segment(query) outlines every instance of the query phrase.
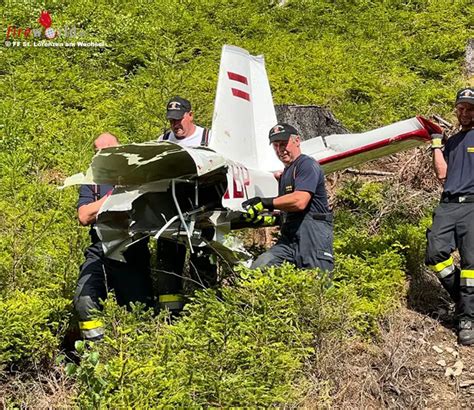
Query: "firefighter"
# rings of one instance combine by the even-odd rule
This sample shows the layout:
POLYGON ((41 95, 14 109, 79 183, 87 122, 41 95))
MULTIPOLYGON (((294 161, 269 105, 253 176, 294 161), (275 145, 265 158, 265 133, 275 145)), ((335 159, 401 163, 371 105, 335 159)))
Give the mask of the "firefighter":
POLYGON ((426 263, 436 274, 440 281, 455 303, 456 307, 456 319, 458 331, 458 343, 464 345, 474 345, 474 129, 474 88, 466 88, 459 91, 456 96, 455 105, 456 115, 460 125, 460 131, 447 140, 443 148, 441 134, 432 134, 432 144, 433 164, 438 179, 444 183, 443 191, 439 206, 434 210, 432 227, 427 231, 427 238, 426 263), (460 257, 460 268, 454 264, 452 253, 456 247, 459 251, 460 257))
MULTIPOLYGON (((87 340, 96 341, 102 339, 104 334, 103 322, 94 318, 97 310, 101 309, 101 301, 105 300, 108 290, 114 289, 118 304, 130 306, 130 302, 140 302, 149 307, 153 306, 152 282, 150 276, 150 255, 147 241, 140 241, 129 248, 124 254, 126 263, 113 260, 105 257, 100 240, 95 229, 95 222, 100 208, 112 191, 114 186, 108 185, 81 185, 77 209, 79 222, 84 226, 90 226, 91 245, 84 252, 85 260, 81 267, 78 281, 74 297, 74 306, 79 318, 79 325, 82 337, 87 340)), ((94 142, 95 150, 119 145, 117 138, 111 134, 103 133, 94 142)))
POLYGON ((160 136, 158 141, 168 141, 176 143, 180 145, 188 147, 207 146, 209 142, 210 130, 197 125, 194 122, 194 115, 192 110, 190 101, 181 97, 177 96, 170 99, 166 108, 166 117, 169 121, 170 129, 160 136))
POLYGON ((272 198, 253 197, 242 204, 247 210, 246 220, 251 221, 256 225, 263 226, 270 225, 275 217, 262 215, 263 210, 280 210, 281 226, 280 237, 275 245, 256 259, 251 268, 280 265, 285 261, 295 264, 299 268, 317 268, 328 272, 333 270, 333 215, 328 204, 323 172, 318 162, 308 156, 301 153, 300 143, 301 139, 297 130, 291 125, 284 123, 279 123, 270 130, 269 139, 278 157, 284 165, 284 170, 279 179, 279 196, 272 198))
MULTIPOLYGON (((177 242, 164 239, 159 239, 157 243, 157 284, 159 296, 159 307, 168 309, 173 313, 178 313, 184 306, 182 273, 183 274, 186 258, 186 245, 177 242)), ((170 129, 159 137, 158 141, 169 141, 187 147, 207 146, 210 138, 210 130, 195 124, 190 101, 176 95, 168 101, 166 108, 166 117, 169 121, 170 129)), ((205 249, 195 249, 195 253, 190 256, 191 273, 198 274, 201 282, 207 285, 213 284, 217 276, 217 266, 211 260, 209 252, 205 249)))

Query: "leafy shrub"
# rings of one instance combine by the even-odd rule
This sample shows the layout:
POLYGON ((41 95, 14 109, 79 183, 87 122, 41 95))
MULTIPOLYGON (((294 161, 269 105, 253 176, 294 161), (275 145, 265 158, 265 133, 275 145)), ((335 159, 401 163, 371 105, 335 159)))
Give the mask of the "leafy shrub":
POLYGON ((420 220, 418 224, 407 224, 401 223, 390 232, 389 236, 391 241, 392 241, 403 245, 399 247, 401 253, 405 259, 405 267, 404 269, 408 274, 413 275, 419 274, 422 270, 424 266, 424 262, 426 245, 426 230, 431 224, 431 217, 426 216, 420 220))
POLYGON ((360 212, 366 212, 373 213, 378 210, 379 210, 384 201, 384 193, 387 189, 387 186, 379 182, 364 182, 356 179, 352 179, 347 181, 343 187, 338 190, 337 196, 340 204, 345 206, 347 208, 356 210, 360 212))
POLYGON ((0 299, 0 321, 2 325, 0 329, 0 367, 14 366, 25 370, 30 366, 50 363, 57 352, 62 338, 66 330, 69 318, 68 309, 71 301, 53 296, 52 291, 40 290, 25 292, 15 291, 6 298, 0 299))
POLYGON ((426 229, 431 224, 431 218, 428 214, 428 209, 422 201, 413 206, 403 199, 407 196, 405 188, 396 185, 391 187, 385 184, 353 180, 347 182, 338 192, 337 196, 338 206, 336 217, 335 249, 339 254, 352 255, 362 257, 380 255, 390 250, 398 252, 403 258, 403 270, 414 274, 419 273, 423 266, 426 241, 425 235, 426 229))
MULTIPOLYGON (((100 392, 100 405, 113 404, 117 406, 147 407, 159 405, 233 405, 244 404, 265 405, 289 402, 297 397, 291 388, 294 381, 301 377, 304 362, 313 352, 311 347, 312 335, 305 326, 297 327, 303 306, 300 296, 304 291, 316 294, 323 292, 310 274, 302 275, 293 268, 288 266, 280 270, 273 270, 267 274, 242 270, 247 279, 239 281, 235 288, 224 288, 220 297, 210 290, 197 293, 192 303, 188 305, 184 317, 172 325, 165 324, 162 316, 155 318, 139 311, 128 313, 108 303, 104 320, 109 324, 106 342, 92 347, 100 353, 100 359, 93 376, 107 381, 100 392)), ((79 397, 80 406, 91 404, 90 394, 86 393, 79 397)))
POLYGON ((337 259, 337 268, 334 274, 335 286, 342 288, 347 295, 352 296, 352 307, 349 313, 351 324, 357 332, 369 336, 378 334, 378 320, 395 307, 399 305, 399 301, 403 291, 404 280, 403 257, 394 250, 388 250, 379 254, 373 255, 366 253, 364 257, 345 255, 340 255, 337 259))
POLYGON ((366 262, 359 258, 347 259, 336 273, 337 286, 328 288, 328 278, 319 276, 316 271, 299 271, 290 265, 269 269, 265 272, 242 269, 235 287, 223 288, 220 297, 212 290, 198 291, 181 318, 172 324, 167 324, 165 314, 155 317, 138 309, 128 312, 107 301, 103 319, 107 325, 107 336, 104 342, 82 349, 82 361, 80 366, 69 365, 69 373, 75 377, 79 387, 78 405, 86 406, 148 407, 166 405, 202 406, 271 405, 296 403, 309 386, 306 373, 310 367, 315 353, 331 340, 342 340, 350 335, 375 334, 377 321, 396 305, 397 289, 401 289, 400 257, 391 252, 366 262))

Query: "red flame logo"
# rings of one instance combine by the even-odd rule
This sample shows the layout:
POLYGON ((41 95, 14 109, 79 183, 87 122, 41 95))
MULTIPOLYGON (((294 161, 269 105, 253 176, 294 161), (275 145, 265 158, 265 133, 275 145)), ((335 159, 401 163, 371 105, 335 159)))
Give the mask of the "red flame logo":
POLYGON ((42 11, 39 19, 38 22, 46 29, 50 27, 52 23, 52 19, 48 12, 49 11, 42 11))

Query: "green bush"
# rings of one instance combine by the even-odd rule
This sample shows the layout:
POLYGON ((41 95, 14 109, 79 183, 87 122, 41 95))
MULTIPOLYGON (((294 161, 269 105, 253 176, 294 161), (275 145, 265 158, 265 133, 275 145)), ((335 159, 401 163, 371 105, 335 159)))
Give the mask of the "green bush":
POLYGON ((405 260, 405 265, 404 269, 407 274, 414 275, 420 274, 423 270, 424 264, 426 244, 426 229, 430 226, 432 221, 430 216, 426 216, 420 220, 417 224, 407 224, 401 223, 391 231, 388 236, 392 242, 402 244, 399 249, 405 260))
POLYGON ((378 210, 380 209, 384 202, 384 195, 389 187, 379 182, 365 182, 355 179, 348 180, 342 188, 337 191, 338 205, 344 205, 346 208, 355 210, 358 212, 365 212, 369 217, 373 217, 378 210))
POLYGON ((52 359, 57 355, 59 346, 67 328, 69 319, 70 301, 62 298, 55 297, 53 292, 49 290, 39 290, 23 292, 18 290, 13 292, 7 297, 0 299, 0 342, 0 370, 11 366, 25 370, 34 365, 38 366, 52 364, 52 359))
POLYGON ((335 286, 342 289, 348 296, 352 296, 352 308, 349 312, 351 324, 357 332, 369 336, 377 334, 379 330, 378 321, 388 312, 399 305, 400 299, 403 293, 405 274, 403 270, 404 264, 404 258, 394 250, 389 250, 373 256, 365 252, 364 257, 337 254, 337 268, 334 274, 335 286))
MULTIPOLYGON (((241 271, 246 278, 239 281, 236 287, 223 289, 220 297, 210 290, 197 293, 193 301, 187 306, 185 315, 173 325, 166 324, 162 317, 153 318, 146 313, 127 313, 108 303, 104 319, 108 325, 106 342, 93 347, 101 355, 92 377, 105 381, 97 397, 101 405, 112 405, 122 407, 150 407, 160 405, 207 405, 224 406, 244 404, 251 405, 266 405, 290 402, 298 397, 292 389, 294 382, 303 377, 304 362, 313 352, 312 344, 313 336, 306 325, 299 325, 306 302, 300 297, 306 292, 316 296, 323 292, 322 288, 309 272, 302 275, 292 267, 288 266, 280 270, 272 270, 265 275, 259 272, 241 271)), ((79 379, 83 384, 79 390, 85 390, 79 398, 79 405, 84 406, 94 404, 87 389, 88 381, 79 379)))
POLYGON ((402 269, 408 273, 415 274, 420 272, 424 264, 424 255, 426 243, 426 229, 431 223, 431 217, 428 213, 429 209, 423 202, 406 201, 405 198, 409 196, 405 187, 398 185, 392 187, 387 183, 364 182, 356 180, 350 180, 337 192, 336 217, 336 232, 334 244, 337 254, 364 257, 368 256, 375 257, 389 251, 394 251, 403 257, 402 269))
POLYGON ((341 343, 345 338, 357 335, 364 338, 377 333, 377 322, 395 306, 403 281, 399 256, 394 253, 387 253, 377 258, 366 261, 356 258, 346 260, 336 272, 336 286, 328 287, 328 277, 319 278, 317 271, 300 271, 289 265, 261 272, 242 269, 236 285, 231 288, 223 288, 220 296, 210 290, 197 292, 181 318, 170 325, 164 316, 155 317, 138 309, 130 313, 107 301, 103 319, 107 325, 107 336, 104 342, 85 348, 81 345, 82 359, 81 366, 69 365, 68 370, 78 383, 78 406, 150 407, 168 405, 193 406, 236 406, 243 405, 262 406, 296 404, 309 387, 308 375, 316 354, 322 354, 323 347, 335 339, 341 343))

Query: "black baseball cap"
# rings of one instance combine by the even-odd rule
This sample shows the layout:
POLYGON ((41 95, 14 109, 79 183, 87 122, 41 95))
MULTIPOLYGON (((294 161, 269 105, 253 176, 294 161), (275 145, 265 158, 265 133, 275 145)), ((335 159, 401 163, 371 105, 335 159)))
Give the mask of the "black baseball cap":
POLYGON ((462 102, 466 102, 474 105, 474 88, 470 87, 466 88, 465 88, 458 91, 456 97, 455 105, 462 102))
POLYGON ((166 115, 167 119, 173 119, 177 120, 182 119, 185 113, 191 111, 191 104, 189 100, 182 98, 178 96, 174 96, 176 97, 171 98, 167 104, 167 111, 166 115))
POLYGON ((270 143, 276 141, 289 140, 292 135, 299 135, 299 132, 292 126, 286 123, 278 123, 278 124, 272 127, 269 132, 269 137, 270 143))

